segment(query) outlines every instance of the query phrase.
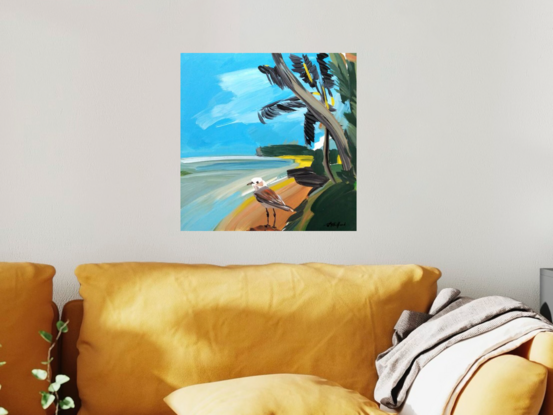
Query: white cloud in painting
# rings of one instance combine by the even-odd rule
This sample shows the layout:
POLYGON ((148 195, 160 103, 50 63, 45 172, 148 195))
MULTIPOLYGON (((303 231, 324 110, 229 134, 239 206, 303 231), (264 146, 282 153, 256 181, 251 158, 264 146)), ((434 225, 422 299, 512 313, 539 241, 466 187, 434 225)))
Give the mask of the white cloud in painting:
MULTIPOLYGON (((226 125, 236 123, 250 124, 259 123, 258 112, 261 108, 271 102, 288 97, 291 91, 283 91, 268 82, 267 78, 256 68, 250 68, 226 73, 218 76, 220 88, 224 91, 215 97, 215 101, 223 96, 228 96, 229 91, 234 95, 229 102, 207 108, 195 115, 197 125, 204 130, 220 121, 227 120, 226 125)), ((296 112, 279 116, 278 120, 282 122, 295 121, 303 118, 303 111, 296 112)))
POLYGON ((324 142, 324 134, 319 137, 319 138, 313 145, 313 149, 315 150, 323 148, 324 142))

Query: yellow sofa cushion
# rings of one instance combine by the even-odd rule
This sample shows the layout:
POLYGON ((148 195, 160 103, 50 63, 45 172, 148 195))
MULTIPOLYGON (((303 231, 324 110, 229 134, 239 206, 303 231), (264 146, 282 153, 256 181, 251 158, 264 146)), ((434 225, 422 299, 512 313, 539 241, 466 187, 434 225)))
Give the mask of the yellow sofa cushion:
POLYGON ((395 323, 403 310, 427 311, 436 293, 436 282, 440 275, 437 269, 414 266, 336 266, 323 264, 243 266, 219 266, 147 263, 80 265, 76 271, 84 301, 84 316, 78 344, 79 349, 77 382, 82 402, 81 415, 117 415, 122 413, 167 415, 172 413, 162 399, 171 392, 185 386, 242 377, 276 373, 308 374, 331 380, 371 398, 377 378, 375 357, 390 346, 395 323))
POLYGON ((377 405, 358 393, 341 387, 337 384, 315 376, 288 374, 276 374, 242 378, 190 386, 177 390, 165 398, 165 402, 178 415, 335 415, 358 415, 362 414, 377 415, 385 414, 378 409, 377 405))
POLYGON ((41 330, 52 332, 52 325, 54 317, 54 311, 52 307, 52 280, 56 270, 52 266, 27 263, 0 263, 0 345, 0 361, 8 362, 0 368, 0 405, 8 410, 10 414, 39 415, 44 415, 44 411, 41 407, 39 392, 47 387, 44 383, 32 377, 31 370, 35 368, 41 368, 40 362, 46 360, 47 352, 49 345, 41 339, 38 333, 41 330))
POLYGON ((492 414, 511 415, 538 415, 543 401, 547 382, 547 369, 539 364, 531 362, 519 356, 507 354, 492 359, 481 366, 464 388, 458 398, 452 415, 488 415, 492 414))

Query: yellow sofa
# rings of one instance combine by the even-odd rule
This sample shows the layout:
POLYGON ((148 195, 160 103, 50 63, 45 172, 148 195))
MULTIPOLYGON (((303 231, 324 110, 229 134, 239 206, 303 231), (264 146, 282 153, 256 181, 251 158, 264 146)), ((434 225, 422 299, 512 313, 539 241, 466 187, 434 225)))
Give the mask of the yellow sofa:
MULTIPOLYGON (((40 362, 47 359, 49 345, 39 337, 39 331, 54 332, 58 314, 58 308, 52 301, 52 280, 56 270, 48 265, 25 263, 0 263, 0 346, 0 362, 7 362, 0 366, 0 406, 8 410, 11 415, 43 415, 39 393, 46 386, 31 375, 31 370, 43 367, 40 362)), ((57 371, 57 358, 52 365, 52 370, 57 371)), ((52 356, 57 357, 57 351, 53 349, 52 356)), ((49 414, 53 413, 50 408, 49 414)))
MULTIPOLYGON (((312 387, 314 377, 328 379, 327 387, 338 384, 371 399, 377 376, 374 365, 375 357, 390 346, 395 322, 403 310, 427 311, 436 294, 436 284, 441 272, 433 268, 416 266, 338 266, 325 264, 242 266, 219 267, 206 265, 140 263, 90 264, 78 267, 76 273, 81 285, 82 300, 71 301, 64 306, 62 320, 69 320, 69 333, 63 335, 59 354, 62 373, 69 375, 72 381, 62 386, 62 395, 73 396, 78 408, 62 413, 85 415, 169 415, 174 413, 162 400, 177 389, 205 383, 281 373, 312 376, 302 385, 312 387)), ((542 334, 510 355, 499 356, 482 366, 463 390, 456 404, 453 415, 538 415, 552 415, 553 375, 553 334, 542 334)), ((310 415, 318 412, 284 412, 275 410, 273 415, 310 415)), ((193 415, 231 414, 231 411, 215 412, 189 412, 193 415)), ((383 414, 373 402, 366 413, 383 414)), ((7 391, 0 391, 0 406, 7 391)), ((9 292, 0 292, 0 300, 9 292)))

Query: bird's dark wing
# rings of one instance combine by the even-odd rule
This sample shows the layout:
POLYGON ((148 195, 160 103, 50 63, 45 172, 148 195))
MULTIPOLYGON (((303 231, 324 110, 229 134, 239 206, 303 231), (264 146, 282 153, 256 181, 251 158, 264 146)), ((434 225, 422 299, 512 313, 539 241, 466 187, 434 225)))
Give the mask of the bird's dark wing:
POLYGON ((285 205, 281 198, 278 194, 268 187, 265 186, 254 192, 254 194, 258 202, 273 205, 285 205))
POLYGON ((258 202, 272 207, 289 211, 293 211, 293 209, 285 204, 281 197, 268 187, 265 186, 255 191, 254 194, 258 202))

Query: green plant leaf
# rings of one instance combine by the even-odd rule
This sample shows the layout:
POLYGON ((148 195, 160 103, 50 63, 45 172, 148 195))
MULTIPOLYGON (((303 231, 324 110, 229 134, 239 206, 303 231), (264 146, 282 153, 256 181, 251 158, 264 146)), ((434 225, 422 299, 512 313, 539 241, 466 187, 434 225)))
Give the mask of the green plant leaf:
POLYGON ((47 372, 41 369, 33 369, 32 372, 33 376, 38 379, 41 380, 45 380, 47 377, 47 372))
POLYGON ((41 404, 43 409, 47 409, 54 401, 55 400, 55 396, 47 392, 41 392, 42 397, 41 400, 41 404))
POLYGON ((68 331, 68 322, 58 321, 56 324, 57 329, 63 333, 67 333, 68 331))
POLYGON ((59 383, 55 382, 54 382, 49 385, 48 390, 50 392, 56 392, 60 389, 61 385, 59 383))
POLYGON ((72 408, 75 408, 75 405, 73 399, 69 397, 67 397, 65 398, 59 402, 61 409, 64 410, 72 408))
POLYGON ((39 331, 40 336, 46 341, 50 343, 51 343, 53 338, 51 334, 45 331, 39 331))
POLYGON ((53 357, 51 358, 47 361, 44 361, 40 363, 44 365, 49 365, 54 359, 53 357))
POLYGON ((71 379, 67 376, 62 374, 60 374, 56 376, 55 381, 56 383, 60 384, 60 385, 65 383, 69 381, 71 379))
POLYGON ((0 415, 7 415, 8 413, 8 412, 5 408, 1 407, 0 408, 0 415))

